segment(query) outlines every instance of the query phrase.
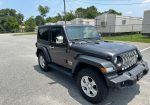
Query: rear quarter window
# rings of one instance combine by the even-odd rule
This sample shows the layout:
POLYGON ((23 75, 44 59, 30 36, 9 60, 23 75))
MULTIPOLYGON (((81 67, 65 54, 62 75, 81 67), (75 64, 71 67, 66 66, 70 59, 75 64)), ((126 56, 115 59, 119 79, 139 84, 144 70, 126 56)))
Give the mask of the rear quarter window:
POLYGON ((41 27, 43 28, 39 28, 38 33, 38 38, 43 40, 48 41, 49 31, 49 27, 41 27))

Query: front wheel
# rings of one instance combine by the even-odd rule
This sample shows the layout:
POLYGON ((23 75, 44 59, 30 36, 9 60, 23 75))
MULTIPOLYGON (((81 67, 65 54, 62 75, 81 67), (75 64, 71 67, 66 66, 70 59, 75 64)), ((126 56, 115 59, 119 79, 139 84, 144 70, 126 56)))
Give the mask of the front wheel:
POLYGON ((105 82, 101 75, 96 71, 88 68, 84 69, 82 69, 79 73, 77 79, 77 85, 83 97, 89 101, 95 104, 99 103, 104 99, 105 99, 108 94, 108 87, 107 87, 105 82))
POLYGON ((38 59, 39 65, 42 71, 46 72, 50 71, 49 70, 48 64, 43 53, 42 52, 38 54, 38 59))

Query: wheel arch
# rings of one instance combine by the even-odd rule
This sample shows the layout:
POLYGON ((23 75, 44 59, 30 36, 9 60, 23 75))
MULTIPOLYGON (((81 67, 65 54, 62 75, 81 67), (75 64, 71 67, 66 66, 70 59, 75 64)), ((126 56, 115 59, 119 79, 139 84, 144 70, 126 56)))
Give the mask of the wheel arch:
POLYGON ((102 76, 105 80, 106 84, 107 84, 106 80, 107 81, 105 74, 100 71, 100 68, 105 66, 107 64, 104 62, 108 62, 107 61, 96 57, 86 56, 82 55, 84 56, 80 56, 77 60, 74 66, 73 71, 72 71, 74 76, 75 76, 84 68, 90 68, 96 71, 96 73, 99 73, 101 77, 102 76))
POLYGON ((96 70, 100 72, 99 68, 97 66, 84 62, 79 62, 76 66, 73 71, 73 74, 78 74, 78 72, 84 68, 94 68, 94 70, 96 70))
POLYGON ((40 52, 41 54, 41 52, 44 53, 46 59, 48 63, 51 62, 51 58, 49 53, 48 52, 47 48, 46 48, 42 46, 38 47, 37 48, 36 54, 37 58, 40 52))
POLYGON ((104 77, 105 80, 107 85, 109 85, 108 82, 108 80, 107 73, 103 73, 100 69, 101 67, 108 68, 106 67, 111 67, 115 68, 114 64, 110 61, 96 57, 85 55, 80 55, 79 57, 78 55, 78 59, 77 57, 75 61, 77 62, 74 63, 72 72, 75 77, 79 72, 80 70, 84 68, 89 67, 93 68, 93 70, 94 70, 100 74, 100 75, 104 77))

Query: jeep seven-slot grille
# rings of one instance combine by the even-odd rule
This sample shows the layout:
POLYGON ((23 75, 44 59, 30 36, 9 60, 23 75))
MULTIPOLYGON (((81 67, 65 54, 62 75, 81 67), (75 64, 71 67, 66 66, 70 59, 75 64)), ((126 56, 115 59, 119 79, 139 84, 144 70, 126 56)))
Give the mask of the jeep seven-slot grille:
POLYGON ((121 54, 120 57, 121 57, 123 61, 122 70, 128 69, 130 67, 137 63, 137 61, 138 55, 136 50, 133 51, 132 51, 125 53, 121 54))

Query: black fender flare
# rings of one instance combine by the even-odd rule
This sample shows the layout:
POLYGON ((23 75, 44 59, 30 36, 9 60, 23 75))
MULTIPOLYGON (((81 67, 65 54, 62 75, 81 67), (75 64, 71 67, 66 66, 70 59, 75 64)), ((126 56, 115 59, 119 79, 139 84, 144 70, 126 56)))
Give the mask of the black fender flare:
POLYGON ((113 64, 114 63, 112 63, 109 61, 95 57, 84 55, 80 55, 79 57, 78 55, 78 59, 77 57, 75 64, 74 62, 72 73, 75 73, 77 70, 79 64, 81 63, 85 63, 98 68, 103 67, 114 67, 115 68, 113 64))
POLYGON ((47 48, 43 46, 37 46, 37 50, 36 55, 38 56, 39 51, 42 51, 44 54, 48 63, 52 62, 51 61, 51 57, 49 53, 48 52, 47 48))

